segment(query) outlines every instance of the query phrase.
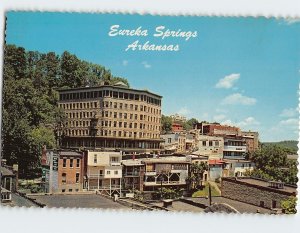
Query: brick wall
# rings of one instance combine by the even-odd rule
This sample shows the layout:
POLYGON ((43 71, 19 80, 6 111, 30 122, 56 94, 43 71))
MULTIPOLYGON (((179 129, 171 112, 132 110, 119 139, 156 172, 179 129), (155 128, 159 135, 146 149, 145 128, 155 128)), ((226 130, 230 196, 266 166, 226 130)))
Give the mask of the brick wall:
POLYGON ((259 206, 261 205, 261 202, 264 202, 264 207, 272 209, 272 202, 276 202, 276 208, 281 208, 281 201, 288 199, 291 194, 283 192, 282 190, 268 190, 268 188, 261 187, 244 183, 240 181, 234 179, 222 178, 222 185, 221 190, 224 197, 243 202, 259 206))

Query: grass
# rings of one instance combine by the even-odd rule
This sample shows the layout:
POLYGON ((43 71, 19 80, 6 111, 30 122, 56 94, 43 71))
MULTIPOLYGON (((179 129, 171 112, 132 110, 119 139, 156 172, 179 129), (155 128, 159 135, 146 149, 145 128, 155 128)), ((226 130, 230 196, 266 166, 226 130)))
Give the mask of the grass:
MULTIPOLYGON (((204 197, 208 196, 208 185, 207 185, 201 190, 199 190, 193 193, 192 196, 193 197, 204 197)), ((214 196, 220 196, 220 194, 212 185, 211 187, 211 195, 214 196)))

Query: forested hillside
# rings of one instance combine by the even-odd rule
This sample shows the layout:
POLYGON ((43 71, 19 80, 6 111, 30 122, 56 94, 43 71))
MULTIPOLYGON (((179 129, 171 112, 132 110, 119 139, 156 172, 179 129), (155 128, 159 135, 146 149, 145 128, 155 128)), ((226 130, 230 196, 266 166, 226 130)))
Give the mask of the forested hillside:
POLYGON ((127 79, 113 76, 110 71, 101 65, 89 63, 80 59, 66 51, 61 55, 55 54, 54 52, 42 53, 35 51, 25 51, 25 49, 14 45, 6 45, 4 53, 3 88, 2 136, 3 148, 3 158, 7 159, 8 164, 18 163, 21 177, 34 175, 38 171, 42 146, 45 145, 49 148, 55 148, 57 139, 55 138, 57 128, 62 125, 64 120, 62 112, 57 108, 58 94, 55 90, 62 87, 67 88, 89 86, 97 86, 103 81, 113 84, 114 82, 122 81, 128 85, 127 79))
POLYGON ((281 146, 281 147, 289 149, 291 153, 295 153, 296 154, 298 150, 298 141, 293 140, 289 140, 289 141, 271 142, 266 142, 262 144, 267 146, 270 145, 274 145, 281 146))

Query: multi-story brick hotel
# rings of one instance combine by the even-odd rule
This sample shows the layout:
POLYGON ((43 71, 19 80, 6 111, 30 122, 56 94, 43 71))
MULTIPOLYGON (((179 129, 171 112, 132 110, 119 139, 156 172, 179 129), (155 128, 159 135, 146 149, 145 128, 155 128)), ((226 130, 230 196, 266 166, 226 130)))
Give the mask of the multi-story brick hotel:
POLYGON ((88 87, 59 90, 59 107, 63 109, 66 115, 66 123, 62 130, 63 134, 61 143, 62 147, 73 148, 101 148, 105 150, 114 149, 131 152, 145 152, 158 151, 160 142, 161 118, 161 101, 162 97, 146 90, 139 90, 128 88, 122 81, 114 85, 103 85, 96 87, 88 87))

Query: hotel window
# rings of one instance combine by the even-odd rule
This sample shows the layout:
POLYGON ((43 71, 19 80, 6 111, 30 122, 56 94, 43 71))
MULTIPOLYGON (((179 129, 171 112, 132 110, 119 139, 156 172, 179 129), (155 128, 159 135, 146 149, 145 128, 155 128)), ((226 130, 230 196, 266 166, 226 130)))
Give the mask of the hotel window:
POLYGON ((209 141, 209 146, 212 146, 212 141, 209 141))
POLYGON ((97 163, 97 155, 95 153, 94 158, 94 163, 97 163))
POLYGON ((114 171, 114 174, 117 175, 118 175, 118 171, 114 171))
POLYGON ((73 159, 70 159, 70 167, 73 168, 73 159))
POLYGON ((130 114, 130 119, 133 119, 133 114, 130 114))
POLYGON ((136 113, 135 115, 135 120, 139 119, 138 118, 138 115, 136 113))
POLYGON ((119 127, 122 127, 122 122, 119 122, 119 127))
POLYGON ((124 119, 127 119, 127 113, 124 113, 124 119))
POLYGON ((62 183, 66 183, 66 173, 62 173, 62 183))
POLYGON ((117 112, 114 112, 114 118, 117 118, 117 112))
POLYGON ((79 183, 79 173, 76 173, 76 183, 79 183))
POLYGON ((80 159, 77 159, 76 162, 76 167, 79 168, 80 166, 80 159))
POLYGON ((121 102, 119 105, 120 110, 121 109, 123 108, 123 104, 121 102))
POLYGON ((202 146, 206 146, 206 141, 202 141, 202 146))
POLYGON ((114 120, 113 127, 117 127, 117 122, 115 121, 114 120))
POLYGON ((133 110, 133 104, 130 104, 130 110, 133 110))
POLYGON ((107 171, 107 175, 110 175, 110 171, 107 171))
POLYGON ((127 128, 127 122, 124 122, 124 128, 127 128))
POLYGON ((63 160, 63 166, 65 169, 66 165, 66 161, 68 160, 64 159, 63 160))
POLYGON ((138 109, 138 105, 135 105, 135 111, 139 110, 138 109))

